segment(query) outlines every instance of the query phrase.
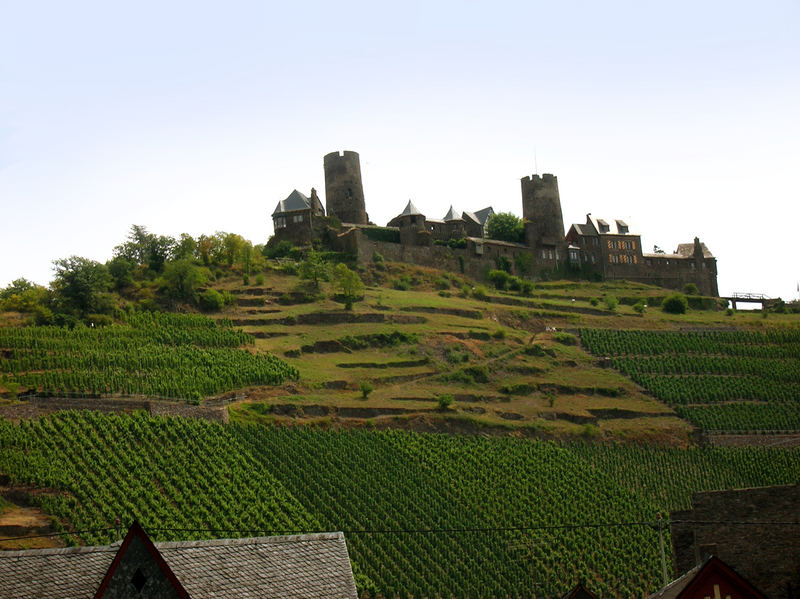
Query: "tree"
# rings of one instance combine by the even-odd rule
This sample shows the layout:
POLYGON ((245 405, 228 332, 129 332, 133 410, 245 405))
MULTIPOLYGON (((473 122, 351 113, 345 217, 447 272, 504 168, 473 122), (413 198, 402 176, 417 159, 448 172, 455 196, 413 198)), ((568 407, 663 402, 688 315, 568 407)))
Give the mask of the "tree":
POLYGON ((137 265, 145 265, 152 273, 160 273, 166 261, 171 258, 176 242, 174 238, 166 236, 158 236, 148 232, 144 226, 138 225, 132 225, 127 241, 114 249, 114 255, 123 257, 137 265))
POLYGON ((345 309, 350 310, 354 302, 363 298, 364 285, 357 273, 348 268, 345 264, 340 263, 334 268, 333 281, 334 288, 337 294, 335 299, 345 304, 345 309))
POLYGON ((51 285, 58 307, 65 312, 84 316, 90 313, 106 313, 111 311, 112 303, 109 291, 112 285, 112 278, 106 266, 90 259, 77 256, 72 256, 68 258, 54 261, 55 278, 51 285))
POLYGON ((121 290, 134 284, 134 274, 137 266, 130 260, 119 254, 106 263, 109 272, 113 279, 115 289, 121 290))
POLYGON ((312 249, 307 252, 306 259, 299 265, 299 272, 300 278, 313 281, 315 289, 319 290, 319 282, 330 280, 330 264, 323 260, 322 254, 312 249))
POLYGON ((522 220, 513 214, 507 213, 497 213, 491 216, 487 223, 487 234, 490 239, 519 243, 523 242, 524 238, 524 228, 522 220))
POLYGON ((207 282, 210 274, 206 268, 195 265, 190 259, 183 259, 168 263, 164 270, 163 279, 167 286, 168 295, 176 299, 195 302, 198 289, 207 282))
POLYGON ((175 260, 190 259, 194 258, 197 247, 197 243, 192 236, 186 233, 182 233, 174 248, 172 258, 175 260))
POLYGON ((22 278, 13 281, 8 287, 0 290, 0 311, 13 311, 33 315, 36 324, 48 324, 52 322, 53 314, 47 305, 50 299, 46 288, 22 278))

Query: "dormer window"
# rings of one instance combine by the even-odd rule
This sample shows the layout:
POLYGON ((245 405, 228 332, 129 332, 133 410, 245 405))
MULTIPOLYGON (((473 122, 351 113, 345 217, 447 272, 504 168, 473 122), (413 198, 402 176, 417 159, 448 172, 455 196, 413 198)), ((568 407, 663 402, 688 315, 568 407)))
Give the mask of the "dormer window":
POLYGON ((598 232, 603 233, 607 233, 610 231, 610 227, 608 223, 601 219, 597 220, 600 231, 598 232))
POLYGON ((616 220, 617 227, 619 234, 628 234, 629 230, 628 226, 625 222, 620 220, 616 220))

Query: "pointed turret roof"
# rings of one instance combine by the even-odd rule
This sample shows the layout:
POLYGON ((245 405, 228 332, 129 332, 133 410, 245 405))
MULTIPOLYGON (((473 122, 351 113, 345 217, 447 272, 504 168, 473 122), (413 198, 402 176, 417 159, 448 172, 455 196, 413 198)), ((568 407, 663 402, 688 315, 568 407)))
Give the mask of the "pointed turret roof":
POLYGON ((409 200, 404 210, 401 212, 399 216, 420 215, 421 214, 411 200, 409 200))
POLYGON ((449 210, 445 216, 444 219, 445 222, 457 220, 462 220, 461 214, 454 210, 453 206, 451 205, 449 210))

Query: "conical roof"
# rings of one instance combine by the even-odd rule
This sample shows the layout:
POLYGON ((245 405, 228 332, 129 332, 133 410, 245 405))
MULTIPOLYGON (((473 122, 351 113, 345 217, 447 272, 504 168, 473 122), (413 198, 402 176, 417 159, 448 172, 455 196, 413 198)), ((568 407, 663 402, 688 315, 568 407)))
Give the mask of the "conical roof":
POLYGON ((462 220, 461 214, 454 210, 453 206, 451 205, 449 210, 445 216, 444 219, 445 222, 457 220, 462 220))
POLYGON ((421 214, 413 203, 409 200, 404 210, 400 214, 399 216, 420 215, 421 214))

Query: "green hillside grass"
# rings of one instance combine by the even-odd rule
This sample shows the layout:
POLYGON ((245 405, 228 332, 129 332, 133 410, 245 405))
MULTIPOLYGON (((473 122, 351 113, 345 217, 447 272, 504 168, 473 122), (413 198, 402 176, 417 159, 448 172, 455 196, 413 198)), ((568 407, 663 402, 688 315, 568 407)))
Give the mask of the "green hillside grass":
POLYGON ((361 591, 373 596, 439 597, 559 595, 581 579, 602 596, 641 596, 661 586, 657 531, 642 522, 654 522, 656 513, 687 507, 692 493, 700 490, 795 482, 800 468, 800 451, 781 449, 671 449, 625 445, 558 444, 523 439, 425 435, 401 431, 325 431, 314 428, 225 426, 200 421, 66 411, 60 415, 14 424, 0 421, 0 470, 14 489, 28 489, 30 500, 54 516, 60 529, 89 531, 63 537, 72 543, 108 543, 117 517, 125 524, 137 518, 156 539, 196 538, 344 529, 361 591))
MULTIPOLYGON (((687 445, 693 425, 708 430, 791 430, 797 426, 793 411, 763 406, 752 385, 753 397, 735 397, 749 404, 711 406, 666 395, 662 386, 687 386, 691 380, 667 380, 672 374, 641 371, 644 358, 634 355, 609 361, 601 350, 592 355, 562 335, 565 330, 574 337, 587 330, 612 331, 638 330, 680 333, 685 330, 797 331, 800 321, 795 314, 727 313, 723 310, 693 309, 682 315, 665 314, 657 306, 666 293, 664 289, 623 281, 599 283, 560 281, 536 283, 530 295, 484 288, 456 274, 388 262, 361 267, 360 275, 367 284, 363 297, 350 311, 334 300, 332 284, 322 281, 319 289, 296 275, 294 263, 286 258, 258 276, 259 284, 246 285, 231 270, 219 269, 215 288, 238 301, 211 316, 237 336, 239 347, 216 347, 196 338, 178 342, 165 337, 163 332, 188 327, 150 325, 136 329, 137 350, 117 349, 106 340, 133 335, 131 324, 77 329, 0 327, 0 393, 7 398, 28 391, 98 393, 146 393, 196 401, 222 392, 243 391, 249 399, 230 406, 231 419, 240 423, 305 422, 337 426, 375 426, 476 433, 481 432, 534 436, 632 440, 687 445), (63 338, 62 346, 29 351, 17 346, 28 337, 63 338), (284 363, 279 377, 257 373, 284 363), (633 306, 644 301, 649 307, 641 314, 633 306), (365 398, 361 388, 373 389, 365 398)), ((794 346, 764 359, 778 361, 796 356, 794 346)), ((692 306, 714 306, 710 298, 693 298, 692 306)), ((184 323, 214 322, 197 315, 185 317, 184 323)), ((696 386, 679 392, 697 395, 696 386)), ((3 321, 13 325, 15 318, 6 314, 3 321)), ((741 387, 748 381, 728 379, 741 387)))

